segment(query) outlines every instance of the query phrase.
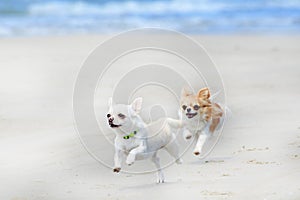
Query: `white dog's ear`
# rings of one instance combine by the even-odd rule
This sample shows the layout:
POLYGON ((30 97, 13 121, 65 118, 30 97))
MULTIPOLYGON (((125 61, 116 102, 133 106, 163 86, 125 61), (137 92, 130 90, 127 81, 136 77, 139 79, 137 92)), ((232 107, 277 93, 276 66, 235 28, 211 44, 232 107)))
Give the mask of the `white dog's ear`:
POLYGON ((188 96, 192 94, 194 94, 186 87, 184 87, 181 91, 181 96, 184 97, 188 96))
POLYGON ((110 97, 108 101, 108 106, 109 108, 112 107, 113 101, 112 102, 112 97, 110 97))
POLYGON ((142 99, 143 101, 142 97, 140 97, 136 98, 132 103, 131 106, 133 110, 137 113, 139 113, 142 107, 142 99))

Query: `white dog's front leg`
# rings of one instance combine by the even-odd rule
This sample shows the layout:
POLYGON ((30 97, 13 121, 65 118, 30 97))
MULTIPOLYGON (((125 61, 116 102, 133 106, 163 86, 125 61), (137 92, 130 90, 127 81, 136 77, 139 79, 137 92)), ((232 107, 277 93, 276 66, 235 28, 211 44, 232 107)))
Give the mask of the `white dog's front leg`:
POLYGON ((121 168, 122 161, 122 157, 123 151, 119 149, 116 148, 115 150, 114 161, 114 167, 113 172, 117 172, 116 173, 120 172, 121 168))
POLYGON ((143 141, 140 146, 139 146, 136 148, 132 149, 129 153, 127 157, 126 162, 127 165, 132 165, 135 161, 137 153, 138 154, 144 153, 146 150, 146 145, 144 141, 143 141))
POLYGON ((200 155, 200 154, 202 150, 203 146, 205 143, 207 139, 207 137, 208 139, 210 135, 209 131, 201 131, 203 132, 199 132, 201 133, 199 134, 196 146, 194 150, 194 154, 196 155, 200 155))

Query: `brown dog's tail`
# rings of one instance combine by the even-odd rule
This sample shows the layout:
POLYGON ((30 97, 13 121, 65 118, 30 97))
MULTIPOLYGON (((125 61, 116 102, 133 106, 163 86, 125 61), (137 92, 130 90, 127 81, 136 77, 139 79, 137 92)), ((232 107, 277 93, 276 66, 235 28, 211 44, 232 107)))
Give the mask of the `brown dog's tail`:
POLYGON ((222 116, 223 118, 224 112, 224 111, 219 104, 215 103, 214 103, 212 107, 212 122, 209 128, 209 129, 212 134, 216 129, 220 123, 221 121, 222 116))

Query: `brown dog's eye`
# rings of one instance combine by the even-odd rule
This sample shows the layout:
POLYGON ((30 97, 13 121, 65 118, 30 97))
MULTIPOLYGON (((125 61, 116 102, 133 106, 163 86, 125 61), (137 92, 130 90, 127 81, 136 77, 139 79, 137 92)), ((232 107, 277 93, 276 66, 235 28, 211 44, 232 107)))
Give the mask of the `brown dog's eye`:
POLYGON ((185 105, 183 105, 182 108, 184 110, 186 110, 187 106, 185 105))
POLYGON ((119 118, 124 119, 126 116, 124 114, 120 113, 118 115, 119 118))
POLYGON ((193 106, 194 110, 198 110, 200 108, 199 105, 195 105, 193 106))

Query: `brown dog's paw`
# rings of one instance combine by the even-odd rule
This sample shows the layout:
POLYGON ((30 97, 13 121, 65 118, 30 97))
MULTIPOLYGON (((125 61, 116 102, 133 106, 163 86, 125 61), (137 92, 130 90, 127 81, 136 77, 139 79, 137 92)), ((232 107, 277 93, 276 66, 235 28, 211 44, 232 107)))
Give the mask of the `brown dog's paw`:
POLYGON ((188 140, 192 138, 192 136, 190 135, 188 136, 186 136, 187 141, 188 140))
POLYGON ((200 152, 197 151, 193 153, 197 156, 200 155, 200 152))
POLYGON ((113 172, 119 173, 121 169, 122 168, 115 168, 114 167, 113 172))

